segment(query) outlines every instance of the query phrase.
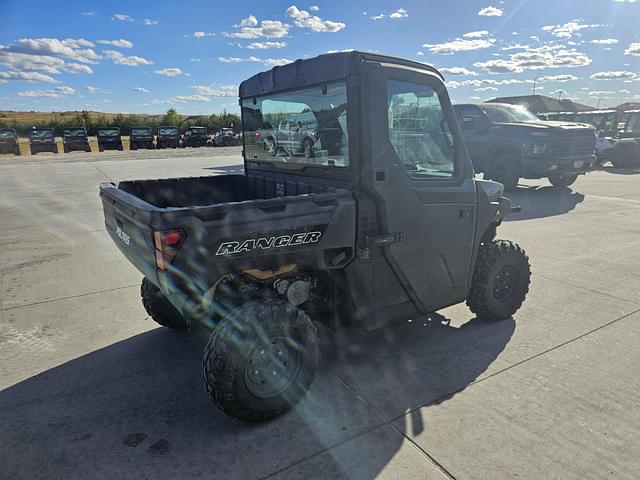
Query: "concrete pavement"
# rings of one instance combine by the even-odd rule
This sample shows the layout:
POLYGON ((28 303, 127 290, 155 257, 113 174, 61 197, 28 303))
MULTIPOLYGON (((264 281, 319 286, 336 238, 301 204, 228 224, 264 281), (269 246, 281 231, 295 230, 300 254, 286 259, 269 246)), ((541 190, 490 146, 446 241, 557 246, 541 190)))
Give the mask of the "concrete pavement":
POLYGON ((201 357, 206 339, 201 334, 185 335, 158 328, 147 316, 139 300, 140 274, 124 259, 105 232, 97 186, 104 181, 241 172, 239 149, 175 152, 163 159, 163 152, 121 153, 114 157, 76 156, 73 162, 42 155, 36 163, 0 160, 0 478, 409 478, 446 479, 559 478, 566 479, 637 478, 640 471, 640 350, 640 172, 601 171, 582 178, 570 189, 551 189, 545 181, 529 181, 510 196, 524 210, 500 227, 499 236, 520 242, 531 258, 533 281, 526 303, 514 319, 493 323, 477 322, 463 304, 374 333, 323 331, 323 363, 309 395, 290 413, 268 425, 248 426, 227 418, 208 403, 201 380, 201 357))

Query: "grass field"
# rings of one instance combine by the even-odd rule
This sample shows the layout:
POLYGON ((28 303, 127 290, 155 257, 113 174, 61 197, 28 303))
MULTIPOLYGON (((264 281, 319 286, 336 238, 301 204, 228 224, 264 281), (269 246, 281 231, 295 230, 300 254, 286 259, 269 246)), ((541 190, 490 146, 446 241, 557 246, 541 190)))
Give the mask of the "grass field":
MULTIPOLYGON (((0 111, 0 122, 12 122, 16 121, 24 124, 50 122, 62 121, 74 118, 83 113, 79 111, 55 112, 28 112, 6 111, 0 111)), ((120 114, 114 113, 108 113, 89 111, 89 115, 92 120, 104 119, 109 120, 115 118, 120 114)), ((135 116, 141 119, 160 120, 164 115, 156 115, 136 114, 135 116)))

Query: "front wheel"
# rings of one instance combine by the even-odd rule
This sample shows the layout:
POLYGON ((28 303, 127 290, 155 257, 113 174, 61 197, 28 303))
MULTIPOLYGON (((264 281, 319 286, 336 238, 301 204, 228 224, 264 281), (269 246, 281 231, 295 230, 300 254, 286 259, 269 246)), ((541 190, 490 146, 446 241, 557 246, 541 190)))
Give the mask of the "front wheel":
POLYGON ((227 415, 249 422, 259 422, 271 420, 286 412, 305 395, 314 378, 319 356, 318 336, 315 327, 305 312, 282 300, 274 299, 266 299, 248 302, 236 308, 213 331, 204 353, 203 370, 204 381, 210 400, 227 415))
POLYGON ((160 289, 145 277, 142 281, 141 288, 141 297, 144 308, 149 315, 156 323, 169 328, 177 330, 188 330, 188 324, 186 320, 169 301, 160 290, 160 289))
POLYGON ((471 287, 467 300, 467 305, 478 318, 488 320, 498 320, 510 317, 519 309, 528 293, 531 275, 529 261, 525 252, 515 243, 503 240, 497 240, 480 245, 471 287))
POLYGON ((577 179, 579 175, 562 175, 549 177, 549 181, 553 186, 558 187, 567 187, 573 184, 577 179))
MULTIPOLYGON (((489 179, 490 179, 503 184, 506 191, 511 191, 515 189, 519 181, 519 167, 518 160, 513 158, 508 154, 502 154, 495 159, 491 164, 488 174, 489 179)), ((485 179, 487 175, 485 174, 485 179)))

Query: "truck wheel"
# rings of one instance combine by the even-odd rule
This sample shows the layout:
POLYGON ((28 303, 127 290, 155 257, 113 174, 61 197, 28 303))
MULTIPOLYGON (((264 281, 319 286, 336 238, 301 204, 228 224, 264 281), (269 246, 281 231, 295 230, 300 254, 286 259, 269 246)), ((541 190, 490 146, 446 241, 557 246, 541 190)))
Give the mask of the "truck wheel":
POLYGON ((564 175, 558 176, 549 177, 549 180, 552 185, 556 187, 567 187, 573 184, 577 179, 578 175, 564 175))
POLYGON ((265 299, 246 303, 233 310, 216 328, 212 333, 204 353, 203 364, 204 381, 210 400, 227 415, 249 422, 259 422, 271 420, 285 413, 305 395, 313 380, 319 357, 319 349, 317 331, 310 319, 303 311, 282 300, 276 299, 265 299))
POLYGON ((308 159, 313 158, 314 154, 313 149, 313 141, 309 139, 308 139, 304 141, 303 145, 303 149, 304 157, 308 159))
POLYGON ((100 145, 98 146, 99 152, 104 152, 104 148, 103 145, 100 145))
POLYGON ((14 155, 19 155, 17 156, 21 155, 20 147, 18 146, 17 145, 14 149, 14 155))
POLYGON ((489 171, 489 178, 504 185, 505 190, 509 191, 516 189, 519 179, 518 167, 514 163, 514 159, 508 154, 503 154, 499 156, 491 163, 489 171))
POLYGON ((63 149, 64 153, 69 153, 69 150, 67 146, 64 146, 63 149))
POLYGON ((471 311, 480 319, 489 320, 498 320, 510 317, 520 308, 529 290, 530 276, 530 270, 529 259, 523 250, 515 243, 503 240, 494 240, 494 241, 482 244, 479 249, 477 261, 474 271, 471 288, 466 302, 471 311))
POLYGON ((32 155, 36 155, 37 151, 37 149, 35 149, 35 148, 31 146, 30 149, 30 154, 32 155))
POLYGON ((274 156, 276 156, 277 151, 276 150, 276 145, 274 139, 271 137, 269 137, 265 139, 264 143, 265 149, 269 155, 274 156))
POLYGON ((53 148, 52 153, 57 154, 59 153, 58 147, 57 145, 53 148))
POLYGON ((184 318, 167 299, 157 286, 156 286, 145 277, 142 281, 141 288, 141 296, 143 305, 146 311, 155 322, 166 327, 177 330, 187 330, 188 326, 187 322, 184 318))

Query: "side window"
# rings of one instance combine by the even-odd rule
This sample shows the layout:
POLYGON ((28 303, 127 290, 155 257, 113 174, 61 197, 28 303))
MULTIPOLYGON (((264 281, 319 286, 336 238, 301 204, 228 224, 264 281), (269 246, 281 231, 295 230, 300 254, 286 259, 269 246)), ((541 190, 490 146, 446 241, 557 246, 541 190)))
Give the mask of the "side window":
POLYGON ((450 126, 444 115, 438 94, 430 86, 391 80, 388 83, 388 117, 389 139, 402 164, 410 176, 417 178, 445 178, 454 176, 455 158, 455 150, 450 126))

